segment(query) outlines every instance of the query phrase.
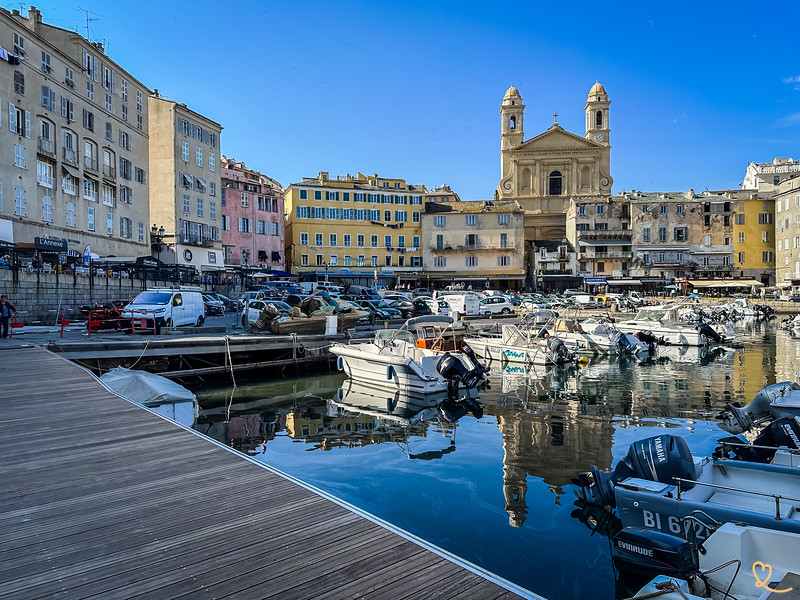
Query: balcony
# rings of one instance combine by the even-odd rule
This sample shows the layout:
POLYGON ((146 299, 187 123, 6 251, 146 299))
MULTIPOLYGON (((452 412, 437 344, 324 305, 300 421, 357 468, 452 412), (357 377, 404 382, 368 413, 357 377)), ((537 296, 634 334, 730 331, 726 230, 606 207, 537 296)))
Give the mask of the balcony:
POLYGON ((65 179, 66 180, 62 180, 62 191, 68 195, 77 196, 78 194, 78 186, 74 183, 70 181, 65 179))
POLYGON ((494 246, 478 243, 480 244, 460 245, 444 245, 442 248, 435 245, 430 246, 430 251, 443 252, 485 251, 506 251, 510 248, 502 248, 498 246, 494 246))
POLYGON ((629 260, 633 258, 633 252, 620 252, 598 253, 588 253, 582 252, 578 255, 580 260, 599 260, 612 259, 629 260))
POLYGON ((54 188, 54 177, 45 173, 37 173, 37 182, 40 186, 52 189, 54 188))
POLYGON ((695 272, 699 273, 723 271, 726 272, 730 272, 734 270, 732 264, 724 265, 700 265, 696 263, 692 263, 695 272))
POLYGON ((93 157, 85 156, 84 159, 84 166, 85 170, 92 172, 96 174, 98 173, 98 163, 97 159, 93 157))
POLYGON ((586 240, 603 239, 615 240, 624 239, 630 239, 632 235, 632 230, 628 229, 608 229, 606 230, 588 230, 578 231, 578 240, 582 239, 586 240))
POLYGON ((77 154, 74 149, 64 147, 62 152, 63 156, 63 162, 71 165, 77 167, 79 166, 77 154))
POLYGON ((52 140, 39 136, 37 146, 37 151, 41 154, 49 158, 56 159, 56 154, 54 148, 54 144, 52 140))
POLYGON ((116 170, 115 166, 111 165, 104 164, 102 172, 104 178, 107 178, 112 180, 116 180, 116 170))

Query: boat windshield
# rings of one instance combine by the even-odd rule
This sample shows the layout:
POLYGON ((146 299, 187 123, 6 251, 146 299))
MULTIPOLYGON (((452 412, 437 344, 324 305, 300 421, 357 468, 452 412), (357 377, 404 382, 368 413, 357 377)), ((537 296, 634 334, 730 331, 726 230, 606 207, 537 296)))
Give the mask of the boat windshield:
POLYGON ((410 332, 406 330, 379 330, 375 332, 375 342, 378 346, 382 346, 391 341, 404 341, 414 345, 416 341, 415 336, 410 332))
POLYGON ((636 320, 640 320, 659 321, 663 320, 667 315, 668 311, 664 309, 647 308, 647 309, 640 309, 636 316, 636 320))

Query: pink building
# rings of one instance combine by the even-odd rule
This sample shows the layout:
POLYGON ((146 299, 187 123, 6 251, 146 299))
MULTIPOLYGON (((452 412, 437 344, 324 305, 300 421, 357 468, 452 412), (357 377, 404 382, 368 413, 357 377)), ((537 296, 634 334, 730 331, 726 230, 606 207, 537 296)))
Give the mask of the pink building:
POLYGON ((247 168, 244 163, 222 156, 221 185, 222 240, 225 264, 231 266, 261 267, 275 271, 285 271, 284 224, 284 202, 281 185, 273 179, 256 171, 247 168))

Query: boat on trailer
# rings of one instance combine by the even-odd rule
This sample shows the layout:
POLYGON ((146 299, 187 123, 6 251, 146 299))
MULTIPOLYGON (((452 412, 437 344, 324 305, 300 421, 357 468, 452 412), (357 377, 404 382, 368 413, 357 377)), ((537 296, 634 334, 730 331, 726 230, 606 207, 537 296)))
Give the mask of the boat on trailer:
POLYGON ((399 329, 385 329, 376 331, 374 339, 369 341, 352 340, 348 343, 334 343, 329 351, 337 357, 337 366, 353 380, 382 389, 398 390, 410 394, 425 394, 452 391, 458 388, 475 388, 484 383, 484 369, 470 348, 461 344, 461 337, 452 333, 453 318, 436 315, 428 315, 410 319, 399 329))

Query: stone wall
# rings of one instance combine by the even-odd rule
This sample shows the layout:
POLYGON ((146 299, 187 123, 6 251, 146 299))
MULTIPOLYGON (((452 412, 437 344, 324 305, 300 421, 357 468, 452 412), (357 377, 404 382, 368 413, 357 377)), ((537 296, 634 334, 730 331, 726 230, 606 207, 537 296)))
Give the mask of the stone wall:
MULTIPOLYGON (((172 283, 159 281, 72 274, 43 273, 19 271, 15 282, 14 273, 10 270, 0 270, 0 293, 7 294, 10 302, 18 311, 18 320, 30 324, 55 324, 57 320, 56 315, 59 308, 64 309, 66 318, 80 318, 79 306, 101 304, 113 299, 131 299, 147 288, 163 286, 168 288, 172 283)), ((240 293, 238 287, 226 286, 214 286, 205 284, 200 286, 205 290, 214 290, 233 298, 238 298, 240 293)))

